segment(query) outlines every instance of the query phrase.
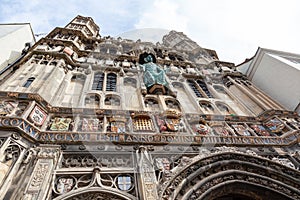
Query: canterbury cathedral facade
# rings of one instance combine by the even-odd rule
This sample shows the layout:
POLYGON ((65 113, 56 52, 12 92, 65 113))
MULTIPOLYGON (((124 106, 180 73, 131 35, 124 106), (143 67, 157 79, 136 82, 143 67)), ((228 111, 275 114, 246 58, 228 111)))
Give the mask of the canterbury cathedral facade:
POLYGON ((1 76, 0 89, 0 199, 27 200, 157 200, 229 200, 300 199, 300 118, 297 113, 286 109, 256 86, 243 74, 238 71, 235 64, 219 60, 216 51, 201 47, 181 32, 171 31, 162 38, 162 42, 153 43, 99 35, 99 26, 89 17, 77 16, 63 28, 56 28, 29 48, 19 61, 8 67, 1 76))

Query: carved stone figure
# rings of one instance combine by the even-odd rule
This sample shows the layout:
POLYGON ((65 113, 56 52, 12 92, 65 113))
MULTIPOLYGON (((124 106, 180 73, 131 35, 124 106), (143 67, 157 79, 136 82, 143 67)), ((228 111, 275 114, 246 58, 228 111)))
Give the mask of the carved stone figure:
POLYGON ((144 83, 147 88, 151 87, 154 85, 161 85, 167 87, 168 85, 165 75, 165 71, 158 66, 157 64, 153 63, 153 60, 152 55, 148 55, 148 56, 144 58, 145 63, 143 64, 144 78, 144 83))

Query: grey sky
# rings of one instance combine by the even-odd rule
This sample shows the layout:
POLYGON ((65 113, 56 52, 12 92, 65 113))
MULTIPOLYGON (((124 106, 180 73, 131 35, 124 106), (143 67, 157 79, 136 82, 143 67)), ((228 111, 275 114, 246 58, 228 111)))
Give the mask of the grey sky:
POLYGON ((208 0, 97 0, 70 0, 66 1, 50 0, 32 0, 28 1, 20 0, 0 0, 0 23, 30 22, 35 33, 48 33, 56 27, 63 27, 72 19, 77 15, 91 16, 100 27, 100 34, 104 36, 107 35, 115 36, 127 31, 138 28, 160 28, 164 29, 182 31, 195 41, 202 47, 216 50, 219 56, 220 60, 231 62, 237 64, 254 55, 258 47, 268 48, 296 53, 300 53, 300 28, 299 24, 300 14, 300 1, 296 0, 208 0))

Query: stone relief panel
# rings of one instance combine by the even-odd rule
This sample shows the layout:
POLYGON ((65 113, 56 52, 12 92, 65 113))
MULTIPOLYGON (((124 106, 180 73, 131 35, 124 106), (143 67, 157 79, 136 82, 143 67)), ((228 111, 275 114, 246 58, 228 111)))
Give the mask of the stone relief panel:
POLYGON ((129 168, 133 167, 133 161, 131 155, 112 155, 108 154, 104 155, 95 155, 97 154, 91 155, 74 155, 64 154, 60 165, 60 168, 68 168, 89 167, 103 167, 107 168, 118 167, 129 168))
POLYGON ((3 100, 5 101, 0 101, 0 116, 21 116, 27 107, 28 106, 28 102, 20 102, 12 100, 3 100))
MULTIPOLYGON (((52 192, 52 197, 54 198, 72 191, 76 192, 76 190, 86 188, 87 190, 91 187, 95 188, 95 187, 107 189, 111 189, 117 191, 122 194, 129 194, 127 195, 133 197, 136 195, 135 180, 133 173, 112 173, 102 172, 98 169, 94 169, 94 173, 84 173, 77 171, 74 175, 62 174, 58 173, 55 178, 53 187, 52 192)), ((93 194, 90 191, 89 194, 93 194)), ((102 196, 103 197, 106 195, 102 196)))
MULTIPOLYGON (((2 184, 5 179, 5 178, 10 170, 14 165, 17 161, 23 149, 22 147, 12 141, 10 141, 9 144, 4 151, 4 153, 0 158, 0 185, 2 184)), ((2 140, 0 141, 4 142, 4 140, 5 139, 1 138, 2 140)))

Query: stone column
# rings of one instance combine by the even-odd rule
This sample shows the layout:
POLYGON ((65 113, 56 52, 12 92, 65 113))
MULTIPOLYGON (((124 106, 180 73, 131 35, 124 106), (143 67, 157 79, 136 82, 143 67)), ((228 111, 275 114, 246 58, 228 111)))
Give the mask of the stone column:
POLYGON ((60 155, 60 146, 56 145, 41 145, 35 149, 37 154, 35 166, 26 188, 25 193, 22 199, 25 200, 45 200, 49 192, 51 192, 51 187, 52 183, 51 178, 57 164, 59 155, 60 155))
POLYGON ((147 148, 143 146, 140 146, 136 153, 137 154, 138 170, 138 182, 137 184, 139 188, 139 199, 144 200, 157 200, 158 198, 157 185, 157 179, 155 174, 154 165, 153 161, 150 154, 149 153, 147 148))

